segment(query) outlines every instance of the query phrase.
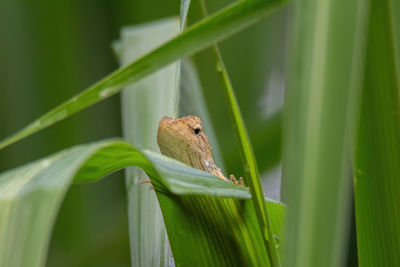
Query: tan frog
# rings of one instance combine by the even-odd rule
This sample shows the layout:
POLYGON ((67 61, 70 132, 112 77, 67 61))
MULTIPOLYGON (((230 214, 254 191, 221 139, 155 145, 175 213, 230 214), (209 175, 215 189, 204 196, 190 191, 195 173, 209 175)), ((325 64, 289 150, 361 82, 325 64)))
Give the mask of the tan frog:
POLYGON ((232 182, 236 184, 244 185, 243 178, 240 177, 239 181, 232 175, 230 175, 230 179, 226 178, 215 164, 211 152, 211 148, 209 144, 208 139, 202 129, 202 123, 199 117, 193 116, 188 116, 174 119, 169 117, 164 117, 160 120, 157 135, 157 140, 161 153, 177 160, 185 164, 210 173, 224 180, 232 182))

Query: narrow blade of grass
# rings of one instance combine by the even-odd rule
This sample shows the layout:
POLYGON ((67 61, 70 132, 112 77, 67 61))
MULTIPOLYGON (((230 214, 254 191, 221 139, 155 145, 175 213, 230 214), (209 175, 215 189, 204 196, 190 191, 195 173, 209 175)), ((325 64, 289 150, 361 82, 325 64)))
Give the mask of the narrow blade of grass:
POLYGON ((233 122, 236 136, 239 139, 241 151, 240 152, 245 173, 245 181, 248 185, 251 193, 255 211, 258 221, 258 225, 261 231, 265 248, 268 254, 271 266, 280 266, 281 264, 277 253, 274 235, 272 231, 271 224, 264 200, 264 193, 257 165, 254 154, 242 116, 228 75, 221 56, 217 47, 215 45, 215 50, 217 57, 217 68, 223 82, 226 100, 230 108, 231 118, 233 122))
POLYGON ((225 170, 223 159, 222 161, 222 156, 216 135, 215 130, 213 126, 211 117, 208 111, 198 74, 194 66, 191 61, 187 60, 183 60, 182 63, 181 80, 181 84, 179 108, 179 117, 190 115, 195 115, 201 118, 205 133, 207 134, 212 150, 213 157, 216 164, 221 169, 224 174, 225 170))
POLYGON ((50 111, 15 134, 4 140, 0 143, 0 149, 64 119, 81 110, 107 98, 119 92, 125 86, 165 66, 182 57, 190 55, 209 46, 215 42, 222 40, 241 30, 242 30, 259 21, 285 4, 287 0, 263 0, 258 2, 248 1, 239 1, 221 11, 214 14, 206 19, 199 22, 189 28, 168 42, 139 59, 112 73, 84 91, 50 111))
MULTIPOLYGON (((264 193, 254 153, 240 110, 228 73, 226 69, 221 55, 218 46, 214 45, 212 49, 215 55, 217 71, 220 77, 225 97, 234 127, 236 137, 240 144, 240 151, 242 162, 246 176, 245 177, 245 181, 249 186, 259 226, 261 231, 265 249, 266 249, 271 266, 280 266, 280 260, 278 256, 270 221, 264 200, 264 193)), ((204 16, 207 16, 207 11, 204 0, 200 0, 203 13, 204 16)))
MULTIPOLYGON (((180 85, 181 79, 181 59, 176 63, 175 84, 174 104, 174 108, 173 117, 177 117, 179 112, 180 93, 181 89, 180 85)), ((179 33, 180 33, 184 30, 186 26, 186 22, 191 0, 181 0, 180 7, 180 22, 179 33)))

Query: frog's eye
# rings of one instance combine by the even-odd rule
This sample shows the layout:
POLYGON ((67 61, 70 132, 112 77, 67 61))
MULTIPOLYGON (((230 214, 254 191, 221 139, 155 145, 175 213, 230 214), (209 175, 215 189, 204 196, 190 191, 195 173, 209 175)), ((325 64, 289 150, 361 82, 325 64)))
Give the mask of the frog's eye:
POLYGON ((190 127, 192 128, 195 135, 199 135, 201 131, 202 128, 200 123, 197 123, 194 125, 190 127))
POLYGON ((195 128, 194 131, 195 135, 198 135, 201 131, 201 129, 199 128, 195 128))

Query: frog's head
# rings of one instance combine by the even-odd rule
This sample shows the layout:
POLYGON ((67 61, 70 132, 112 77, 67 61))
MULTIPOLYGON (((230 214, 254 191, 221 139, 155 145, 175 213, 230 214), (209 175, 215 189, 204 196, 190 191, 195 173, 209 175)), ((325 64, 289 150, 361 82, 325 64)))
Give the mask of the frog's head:
POLYGON ((202 129, 202 123, 199 117, 193 116, 188 116, 174 119, 169 117, 164 117, 160 120, 157 135, 157 142, 162 154, 166 155, 196 168, 200 168, 201 165, 204 165, 204 159, 212 159, 211 152, 211 148, 209 145, 207 136, 204 133, 202 129))

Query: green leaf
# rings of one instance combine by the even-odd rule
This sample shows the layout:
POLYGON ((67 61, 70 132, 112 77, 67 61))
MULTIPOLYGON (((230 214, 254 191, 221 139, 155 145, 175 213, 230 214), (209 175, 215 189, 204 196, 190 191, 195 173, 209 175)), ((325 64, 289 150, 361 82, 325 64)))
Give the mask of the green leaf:
MULTIPOLYGON (((165 221, 171 244, 174 253, 175 261, 177 266, 269 266, 268 258, 263 245, 262 235, 257 224, 257 219, 254 213, 253 201, 249 200, 240 200, 202 196, 182 196, 176 199, 176 204, 171 202, 173 199, 164 194, 158 194, 161 206, 164 211, 165 204, 172 204, 168 210, 169 216, 165 216, 165 221)), ((273 220, 272 227, 275 232, 280 232, 283 213, 282 207, 278 204, 269 202, 267 205, 273 220)))
MULTIPOLYGON (((179 113, 180 92, 181 90, 180 84, 181 78, 181 59, 177 61, 176 65, 175 82, 174 103, 174 110, 172 115, 174 115, 171 117, 177 117, 179 113)), ((191 1, 192 0, 181 0, 180 3, 180 22, 179 33, 183 33, 182 32, 186 27, 186 25, 187 17, 191 1)))
POLYGON ((240 151, 242 158, 242 163, 246 174, 245 178, 245 182, 248 183, 251 193, 256 215, 257 215, 258 223, 261 230, 265 248, 268 254, 271 266, 280 266, 280 260, 277 254, 273 237, 273 234, 269 217, 264 200, 264 192, 262 186, 257 164, 254 153, 240 110, 238 103, 235 96, 231 82, 217 47, 214 48, 217 55, 217 68, 221 76, 222 81, 224 85, 224 91, 226 99, 230 108, 231 116, 234 126, 236 136, 239 141, 241 150, 240 151))
MULTIPOLYGON (((164 68, 125 88, 121 93, 121 102, 123 133, 124 139, 132 145, 158 152, 157 139, 157 126, 160 119, 164 116, 173 116, 175 108, 174 103, 179 75, 178 63, 176 62, 164 68)), ((150 266, 155 267, 168 266, 172 258, 172 254, 158 201, 155 195, 144 187, 137 184, 138 180, 147 178, 146 174, 139 168, 131 167, 126 169, 126 184, 128 195, 127 199, 128 203, 129 232, 131 256, 131 262, 133 266, 150 266)), ((174 36, 179 32, 179 18, 173 17, 133 26, 125 27, 121 30, 121 37, 118 52, 122 66, 140 57, 174 36)))
POLYGON ((292 54, 290 83, 285 99, 283 137, 284 150, 283 173, 283 199, 290 207, 288 214, 284 257, 286 266, 343 266, 345 257, 344 250, 346 246, 351 201, 351 180, 349 175, 350 163, 349 154, 349 126, 354 121, 359 87, 362 71, 360 64, 364 49, 365 24, 368 5, 368 1, 332 0, 328 1, 308 0, 301 0, 296 2, 294 18, 294 49, 292 54))
MULTIPOLYGON (((112 172, 127 166, 139 166, 150 176, 162 209, 177 267, 178 266, 198 265, 203 266, 221 266, 266 265, 267 259, 263 252, 261 235, 256 225, 256 220, 251 201, 245 200, 251 196, 246 189, 223 181, 207 173, 194 169, 161 155, 146 151, 138 151, 125 142, 118 140, 107 140, 74 147, 10 171, 0 174, 0 266, 43 266, 52 227, 61 202, 71 182, 88 182, 95 181, 112 172)), ((275 232, 280 232, 282 222, 283 206, 278 203, 268 202, 268 207, 271 211, 272 223, 275 232)))
MULTIPOLYGON (((217 45, 212 47, 215 57, 217 70, 220 77, 226 101, 228 105, 232 122, 234 126, 235 135, 240 145, 240 151, 242 162, 246 176, 244 177, 244 181, 248 183, 252 197, 255 212, 257 216, 258 224, 264 244, 264 248, 268 254, 269 261, 272 266, 280 266, 280 260, 277 253, 270 220, 267 211, 264 199, 264 193, 256 160, 254 154, 253 148, 250 141, 246 127, 243 120, 230 78, 224 64, 222 56, 217 45)), ((203 11, 203 15, 207 17, 207 11, 204 0, 201 0, 201 6, 203 11)))
POLYGON ((393 20, 394 11, 390 0, 372 0, 369 19, 366 57, 365 62, 365 77, 363 82, 361 107, 357 138, 355 149, 354 178, 355 206, 359 266, 400 266, 400 178, 400 116, 399 93, 399 75, 397 63, 398 57, 394 40, 395 31, 398 26, 393 20))
POLYGON ((195 24, 168 42, 137 60, 117 70, 93 85, 84 91, 50 111, 17 133, 4 140, 0 144, 0 149, 64 119, 81 110, 107 98, 121 91, 122 88, 173 62, 181 57, 187 56, 192 54, 230 36, 235 33, 246 28, 262 19, 284 5, 287 0, 262 0, 260 1, 239 1, 219 12, 195 24))
MULTIPOLYGON (((250 138, 255 149, 255 156, 258 163, 260 173, 262 173, 277 165, 281 161, 282 147, 282 113, 280 109, 263 123, 253 127, 253 134, 250 133, 250 138)), ((232 170, 232 173, 236 173, 235 171, 241 167, 240 157, 238 159, 236 149, 234 146, 230 146, 226 152, 228 160, 232 165, 237 167, 232 170)))
POLYGON ((207 109, 207 107, 198 75, 197 71, 195 67, 190 60, 182 60, 180 95, 179 110, 179 117, 190 115, 194 115, 201 118, 205 133, 206 133, 210 144, 212 148, 212 154, 215 162, 218 167, 225 173, 225 169, 220 149, 215 130, 212 123, 211 117, 207 109))

